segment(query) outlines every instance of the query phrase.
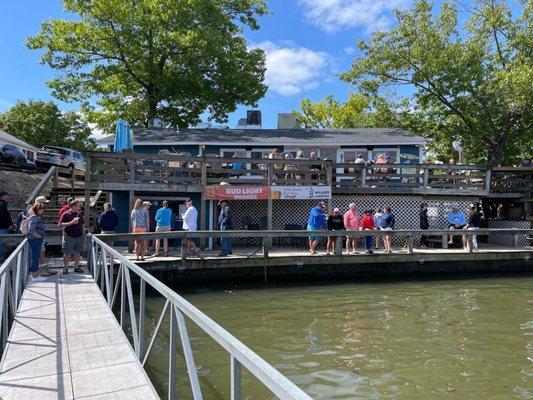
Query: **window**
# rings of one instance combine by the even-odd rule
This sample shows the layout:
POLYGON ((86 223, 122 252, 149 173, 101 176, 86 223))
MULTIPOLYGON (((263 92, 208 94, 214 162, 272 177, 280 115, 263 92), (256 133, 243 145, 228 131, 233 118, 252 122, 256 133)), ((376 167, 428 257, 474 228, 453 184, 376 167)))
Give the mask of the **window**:
POLYGON ((43 149, 45 151, 49 151, 49 152, 58 154, 67 155, 67 150, 57 147, 48 146, 44 146, 43 149))
POLYGON ((395 163, 399 163, 400 162, 399 155, 399 149, 397 148, 390 148, 384 149, 386 148, 382 149, 375 149, 370 151, 370 156, 373 161, 376 161, 379 155, 383 155, 385 158, 390 157, 392 158, 395 163))

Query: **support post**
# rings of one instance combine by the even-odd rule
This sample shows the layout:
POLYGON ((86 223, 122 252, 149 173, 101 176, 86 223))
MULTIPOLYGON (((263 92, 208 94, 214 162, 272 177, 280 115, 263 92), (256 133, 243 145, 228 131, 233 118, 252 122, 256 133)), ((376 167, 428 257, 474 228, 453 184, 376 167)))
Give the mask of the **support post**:
POLYGON ((241 365, 239 361, 232 356, 230 356, 231 358, 231 400, 241 400, 242 396, 241 383, 242 374, 241 373, 241 365))
MULTIPOLYGON (((326 164, 327 180, 327 185, 331 187, 333 186, 333 169, 332 164, 333 163, 329 162, 326 164)), ((327 201, 327 213, 331 215, 332 207, 332 197, 330 197, 327 201)))
POLYGON ((428 167, 424 167, 423 174, 423 188, 427 188, 429 185, 429 169, 428 167))
POLYGON ((174 311, 174 307, 172 304, 170 311, 170 317, 169 340, 169 357, 168 380, 168 400, 175 400, 175 389, 176 367, 177 336, 177 326, 176 315, 174 311))
POLYGON ((407 235, 406 240, 407 238, 407 242, 408 254, 413 254, 413 236, 411 235, 407 235))
MULTIPOLYGON (((85 175, 85 183, 84 188, 85 186, 84 199, 84 212, 85 226, 88 233, 93 233, 91 229, 90 206, 90 200, 91 178, 91 157, 86 158, 85 175)), ((54 180, 57 173, 57 167, 54 174, 54 180)), ((72 173, 74 177, 74 168, 72 173)), ((74 184, 71 188, 74 189, 74 184)))
POLYGON ((139 307, 139 322, 138 327, 139 331, 138 348, 139 348, 138 353, 138 359, 141 360, 143 356, 144 348, 145 323, 146 293, 146 283, 144 279, 140 277, 140 284, 139 307))
MULTIPOLYGON (((268 164, 267 167, 268 171, 267 178, 268 189, 267 212, 267 230, 273 230, 273 203, 271 187, 273 183, 273 179, 274 173, 273 168, 273 164, 268 164)), ((265 238, 268 242, 268 247, 270 248, 272 244, 272 238, 265 238)))
MULTIPOLYGON (((135 191, 131 190, 130 189, 128 196, 128 202, 129 206, 128 209, 128 223, 129 229, 128 227, 128 232, 132 232, 131 217, 131 212, 132 212, 135 199, 135 191)), ((128 243, 128 249, 131 253, 133 250, 133 241, 129 240, 128 243)))
MULTIPOLYGON (((53 187, 54 189, 58 188, 59 184, 59 180, 58 171, 57 167, 54 167, 53 182, 53 187)), ((87 163, 88 159, 86 162, 86 183, 87 185, 87 174, 89 177, 89 181, 90 179, 90 161, 88 165, 87 163), (88 170, 89 172, 88 174, 87 172, 88 170)))
POLYGON ((187 257, 187 238, 185 235, 182 239, 180 248, 181 252, 181 256, 182 266, 185 264, 187 257))
MULTIPOLYGON (((200 230, 206 230, 206 202, 204 196, 204 190, 207 185, 207 165, 204 158, 201 165, 201 191, 202 189, 200 200, 200 230)), ((205 239, 200 237, 200 250, 205 250, 205 239)))
POLYGON ((467 234, 467 245, 468 251, 469 253, 473 253, 473 236, 469 234, 468 236, 467 234))
POLYGON ((365 188, 366 186, 366 180, 367 170, 366 166, 363 166, 361 169, 361 188, 365 188))
POLYGON ((491 175, 492 171, 488 166, 487 169, 485 171, 485 177, 484 186, 484 190, 487 195, 490 193, 491 187, 491 175))
POLYGON ((336 248, 336 252, 335 252, 337 256, 342 256, 343 251, 343 247, 342 236, 339 236, 335 238, 336 243, 335 250, 336 248))
POLYGON ((448 247, 448 235, 442 235, 442 249, 447 249, 448 247))

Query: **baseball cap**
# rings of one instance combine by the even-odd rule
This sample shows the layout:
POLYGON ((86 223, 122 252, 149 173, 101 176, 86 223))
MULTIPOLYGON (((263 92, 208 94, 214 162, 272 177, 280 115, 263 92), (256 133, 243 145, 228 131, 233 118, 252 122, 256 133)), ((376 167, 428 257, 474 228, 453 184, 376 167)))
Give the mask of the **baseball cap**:
POLYGON ((48 203, 51 201, 49 200, 44 196, 37 196, 39 197, 35 198, 35 203, 37 204, 48 203))
POLYGON ((223 199, 219 201, 218 204, 219 205, 226 203, 226 200, 223 199))
POLYGON ((326 208, 326 204, 322 201, 318 203, 318 206, 321 208, 326 208))
POLYGON ((144 201, 143 204, 143 206, 151 206, 152 204, 152 203, 148 201, 144 201))

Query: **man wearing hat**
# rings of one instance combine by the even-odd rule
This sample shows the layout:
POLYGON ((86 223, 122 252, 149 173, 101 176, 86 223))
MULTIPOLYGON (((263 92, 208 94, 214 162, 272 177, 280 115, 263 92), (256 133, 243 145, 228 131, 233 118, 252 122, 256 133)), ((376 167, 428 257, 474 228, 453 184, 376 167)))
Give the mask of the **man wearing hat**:
MULTIPOLYGON (((221 200, 217 203, 220 207, 220 212, 218 220, 221 231, 229 230, 233 229, 233 225, 232 214, 229 206, 226 200, 221 200)), ((221 251, 218 256, 227 256, 228 254, 232 254, 231 238, 227 236, 221 238, 221 251)))
MULTIPOLYGON (((326 208, 326 204, 322 201, 317 204, 317 206, 312 208, 309 215, 307 229, 309 231, 314 231, 326 229, 326 216, 325 212, 326 208)), ((309 236, 309 250, 311 254, 316 254, 316 247, 320 240, 320 236, 309 236)))
MULTIPOLYGON (((15 228, 10 214, 8 210, 8 203, 11 199, 8 193, 4 191, 0 191, 0 234, 8 234, 10 230, 14 230, 15 228)), ((0 262, 4 261, 5 253, 5 244, 2 242, 0 242, 0 262)))

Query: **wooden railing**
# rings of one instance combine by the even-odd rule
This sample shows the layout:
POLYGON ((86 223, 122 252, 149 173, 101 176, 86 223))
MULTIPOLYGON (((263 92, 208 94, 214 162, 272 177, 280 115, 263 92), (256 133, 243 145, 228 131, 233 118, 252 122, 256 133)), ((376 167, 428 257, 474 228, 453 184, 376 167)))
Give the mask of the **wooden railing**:
POLYGON ((508 192, 513 193, 531 193, 533 190, 533 168, 507 167, 494 167, 492 170, 491 191, 495 192, 504 193, 508 192))
POLYGON ((223 182, 234 185, 331 185, 336 193, 389 192, 391 188, 397 193, 473 194, 480 195, 489 193, 491 178, 491 169, 485 166, 473 165, 412 164, 373 164, 335 163, 329 160, 303 160, 232 158, 172 155, 136 154, 119 154, 104 152, 92 152, 87 154, 87 164, 86 183, 91 189, 142 190, 152 190, 156 184, 169 186, 174 185, 196 186, 199 191, 204 185, 215 185, 223 182))

